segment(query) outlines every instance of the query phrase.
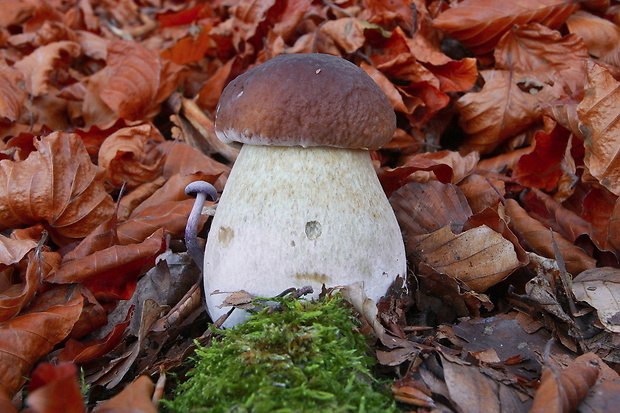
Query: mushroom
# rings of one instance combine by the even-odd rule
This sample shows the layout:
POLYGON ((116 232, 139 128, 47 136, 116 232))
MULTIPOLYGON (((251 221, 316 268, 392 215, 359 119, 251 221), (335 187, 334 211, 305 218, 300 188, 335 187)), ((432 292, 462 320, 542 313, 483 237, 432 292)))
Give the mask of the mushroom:
MULTIPOLYGON (((392 138, 397 121, 389 100, 379 87, 362 69, 340 57, 313 53, 278 56, 240 75, 227 85, 218 103, 215 125, 217 137, 227 143, 238 142, 243 144, 223 191, 208 235, 204 259, 204 281, 208 311, 214 320, 229 310, 222 304, 228 293, 244 290, 256 296, 271 297, 290 287, 312 286, 317 296, 323 286, 341 286, 361 281, 368 298, 378 301, 397 277, 406 277, 406 260, 402 236, 394 214, 377 177, 370 154, 392 138)), ((224 325, 233 326, 245 318, 243 311, 235 311, 224 325)))

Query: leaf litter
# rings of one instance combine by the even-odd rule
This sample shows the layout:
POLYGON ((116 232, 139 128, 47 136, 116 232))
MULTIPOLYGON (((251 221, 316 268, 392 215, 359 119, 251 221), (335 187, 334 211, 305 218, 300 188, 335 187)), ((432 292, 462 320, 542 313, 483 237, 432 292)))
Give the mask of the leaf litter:
MULTIPOLYGON (((191 180, 206 180, 222 190, 238 151, 218 141, 214 133, 214 113, 221 90, 237 75, 279 54, 318 52, 342 56, 363 68, 387 94, 399 120, 394 140, 372 155, 379 178, 402 226, 410 271, 379 304, 367 299, 358 285, 341 290, 361 321, 359 329, 372 344, 376 376, 388 381, 400 411, 612 411, 617 404, 620 333, 618 278, 620 220, 617 104, 619 12, 609 1, 581 2, 558 0, 506 2, 397 0, 186 2, 62 2, 0 0, 0 215, 0 366, 0 408, 4 411, 44 412, 61 405, 71 411, 112 411, 131 407, 144 412, 157 411, 157 399, 171 395, 166 372, 184 375, 197 344, 208 347, 216 335, 202 305, 199 271, 184 252, 183 229, 193 202, 182 191, 191 180)), ((230 302, 248 307, 254 298, 239 291, 230 302)), ((209 214, 201 219, 202 236, 209 230, 209 214)))

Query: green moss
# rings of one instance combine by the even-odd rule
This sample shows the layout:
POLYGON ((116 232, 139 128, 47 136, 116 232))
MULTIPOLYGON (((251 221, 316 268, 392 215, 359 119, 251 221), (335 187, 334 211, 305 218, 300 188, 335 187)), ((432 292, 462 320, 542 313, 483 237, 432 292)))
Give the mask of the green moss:
POLYGON ((276 311, 266 308, 235 329, 222 331, 223 337, 208 347, 199 347, 195 359, 196 365, 191 374, 191 378, 179 386, 175 399, 165 403, 173 412, 256 412, 393 412, 397 411, 391 398, 372 376, 369 369, 374 360, 367 355, 368 347, 363 336, 354 330, 357 322, 338 294, 315 302, 290 298, 281 299, 281 309, 276 311))

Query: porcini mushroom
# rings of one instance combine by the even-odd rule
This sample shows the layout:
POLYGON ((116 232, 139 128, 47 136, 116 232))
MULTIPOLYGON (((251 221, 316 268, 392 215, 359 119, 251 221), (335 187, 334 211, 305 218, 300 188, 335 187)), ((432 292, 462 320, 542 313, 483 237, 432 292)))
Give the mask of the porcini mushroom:
MULTIPOLYGON (((323 286, 341 286, 362 280, 367 295, 374 300, 381 298, 396 278, 406 276, 406 261, 402 236, 393 212, 381 187, 369 154, 390 140, 395 130, 395 114, 388 99, 379 87, 362 69, 342 58, 321 54, 293 54, 278 56, 242 74, 227 85, 218 104, 215 124, 217 137, 224 142, 239 142, 243 144, 220 199, 207 240, 204 261, 204 279, 208 311, 214 320, 230 309, 220 306, 228 293, 241 290, 260 296, 273 296, 290 287, 313 286, 316 296, 323 286)), ((236 310, 225 325, 231 326, 243 320, 243 315, 236 310)))

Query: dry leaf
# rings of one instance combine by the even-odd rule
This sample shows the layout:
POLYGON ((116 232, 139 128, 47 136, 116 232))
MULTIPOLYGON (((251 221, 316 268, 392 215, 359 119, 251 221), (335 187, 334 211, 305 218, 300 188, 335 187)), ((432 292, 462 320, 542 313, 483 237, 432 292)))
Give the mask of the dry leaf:
POLYGON ((414 254, 427 265, 437 272, 446 274, 463 282, 469 288, 478 292, 482 292, 503 280, 517 268, 521 266, 513 245, 500 234, 494 231, 485 225, 483 225, 455 235, 448 226, 427 235, 416 236, 409 239, 407 245, 407 251, 414 254))
POLYGON ((25 382, 34 363, 52 350, 54 346, 66 338, 79 318, 83 305, 83 297, 78 297, 62 305, 52 307, 43 312, 31 313, 19 316, 0 324, 0 395, 11 397, 25 382))
POLYGON ((19 119, 22 113, 24 101, 26 100, 27 94, 23 89, 24 77, 22 73, 9 66, 2 65, 0 68, 0 122, 5 123, 10 123, 19 119))
POLYGON ((572 286, 573 291, 577 300, 586 302, 597 310, 598 317, 605 329, 613 333, 620 333, 620 270, 615 268, 607 267, 586 270, 573 279, 572 286))
POLYGON ((44 221, 51 227, 52 234, 68 238, 78 238, 83 237, 93 230, 101 221, 111 215, 113 208, 112 198, 106 193, 103 183, 103 169, 92 164, 89 156, 77 135, 55 132, 50 135, 33 141, 37 151, 30 154, 26 160, 20 162, 0 161, 0 221, 2 228, 18 227, 44 221))
POLYGON ((566 23, 570 32, 578 35, 582 38, 586 45, 589 53, 605 62, 618 66, 620 63, 620 27, 610 21, 597 16, 582 10, 578 10, 567 19, 566 23))
POLYGON ((588 353, 575 360, 572 364, 562 371, 556 371, 550 367, 544 370, 541 380, 541 384, 536 394, 530 413, 537 413, 556 412, 560 413, 576 411, 581 401, 585 398, 589 391, 596 382, 601 369, 600 364, 603 364, 602 360, 590 353, 588 353))
POLYGON ((558 31, 552 30, 540 24, 535 23, 522 26, 515 26, 501 38, 494 53, 497 69, 509 70, 522 74, 535 73, 537 77, 546 83, 552 84, 558 82, 563 83, 565 92, 569 94, 577 92, 583 89, 585 77, 585 62, 588 57, 588 52, 583 41, 579 36, 573 35, 562 36, 558 31))
POLYGON ((442 183, 435 181, 430 181, 424 184, 409 183, 394 193, 390 198, 390 202, 394 210, 406 242, 413 236, 429 234, 450 224, 454 233, 459 233, 467 220, 472 214, 466 199, 460 190, 455 185, 442 183))
POLYGON ((32 377, 28 387, 29 392, 26 398, 26 404, 30 409, 25 410, 24 413, 57 413, 62 411, 64 413, 80 413, 85 412, 85 409, 79 382, 78 381, 78 371, 76 365, 67 363, 56 364, 46 363, 39 364, 32 374, 32 377))
POLYGON ((540 23, 553 29, 560 27, 564 22, 579 6, 569 0, 522 0, 506 2, 499 2, 491 0, 466 0, 440 14, 433 22, 436 27, 459 40, 473 52, 477 54, 483 54, 492 50, 505 32, 509 31, 512 27, 529 23, 540 23))
POLYGON ((21 60, 15 63, 14 67, 23 73, 27 91, 33 96, 37 97, 49 93, 52 74, 56 78, 61 77, 59 73, 60 67, 64 63, 64 71, 68 71, 68 59, 78 57, 80 53, 80 48, 79 44, 69 41, 61 41, 59 42, 54 42, 48 45, 37 48, 33 53, 21 60))
MULTIPOLYGON (((547 258, 555 258, 555 254, 552 237, 550 230, 538 221, 533 218, 514 200, 510 199, 505 201, 506 212, 510 217, 510 228, 519 238, 526 250, 532 251, 547 258)), ((594 268, 596 261, 585 253, 582 249, 576 246, 558 233, 553 232, 553 238, 566 263, 566 268, 568 272, 574 275, 588 269, 594 268)))
POLYGON ((157 413, 157 409, 150 400, 154 390, 154 384, 148 376, 140 376, 135 381, 130 384, 120 393, 111 399, 97 406, 92 413, 115 413, 129 411, 133 413, 157 413))
POLYGON ((585 138, 585 144, 586 151, 584 161, 591 175, 598 179, 600 183, 616 195, 620 195, 620 153, 617 149, 618 145, 617 137, 620 132, 620 107, 618 103, 620 99, 620 91, 619 84, 603 66, 593 63, 588 63, 586 93, 577 109, 580 121, 579 127, 585 138))
POLYGON ((124 183, 128 189, 132 189, 143 183, 153 181, 161 172, 161 168, 164 162, 164 157, 157 147, 164 139, 156 128, 150 124, 143 124, 138 126, 123 128, 110 135, 102 144, 99 151, 98 164, 106 170, 105 176, 107 181, 119 189, 124 183))
POLYGON ((479 92, 466 94, 454 103, 461 117, 460 122, 464 130, 469 136, 460 151, 465 153, 476 150, 482 153, 488 153, 492 151, 505 140, 514 136, 525 129, 541 117, 540 103, 555 100, 558 95, 559 85, 551 86, 540 81, 535 74, 530 74, 526 77, 518 77, 509 71, 497 70, 485 70, 480 73, 485 80, 484 88, 479 92))

